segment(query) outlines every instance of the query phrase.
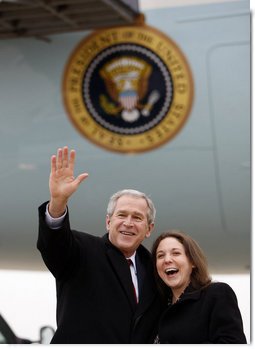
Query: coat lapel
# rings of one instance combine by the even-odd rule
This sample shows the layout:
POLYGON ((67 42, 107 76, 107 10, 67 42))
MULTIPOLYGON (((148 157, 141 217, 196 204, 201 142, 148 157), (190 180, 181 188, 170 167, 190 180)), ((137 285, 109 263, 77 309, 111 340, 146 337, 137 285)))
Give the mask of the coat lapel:
POLYGON ((136 256, 136 262, 138 278, 139 294, 139 303, 137 308, 136 315, 142 314, 145 310, 151 303, 155 297, 156 292, 156 288, 152 271, 152 262, 147 253, 147 250, 144 251, 144 247, 140 246, 137 251, 136 256))
POLYGON ((137 306, 134 295, 133 285, 130 270, 127 262, 125 257, 116 247, 112 245, 108 239, 107 234, 106 237, 104 237, 107 248, 106 250, 107 256, 112 267, 122 287, 122 288, 126 295, 133 310, 135 311, 135 310, 137 306))

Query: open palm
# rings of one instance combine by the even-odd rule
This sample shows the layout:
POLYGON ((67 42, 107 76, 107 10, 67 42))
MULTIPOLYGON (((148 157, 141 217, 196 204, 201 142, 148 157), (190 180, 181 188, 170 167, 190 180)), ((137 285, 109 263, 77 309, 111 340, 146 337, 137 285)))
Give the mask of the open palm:
POLYGON ((55 199, 59 199, 62 201, 67 201, 70 196, 76 191, 79 185, 88 175, 87 173, 83 173, 79 175, 75 178, 74 175, 75 151, 73 150, 70 151, 70 156, 68 156, 68 147, 58 149, 57 156, 53 155, 51 158, 51 171, 49 181, 49 186, 50 190, 51 198, 55 199))

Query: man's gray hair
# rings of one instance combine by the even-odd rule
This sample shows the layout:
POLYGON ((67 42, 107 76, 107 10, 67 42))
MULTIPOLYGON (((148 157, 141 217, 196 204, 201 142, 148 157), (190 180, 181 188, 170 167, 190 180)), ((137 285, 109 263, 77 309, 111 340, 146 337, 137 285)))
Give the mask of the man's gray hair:
POLYGON ((117 202, 118 199, 123 196, 126 195, 138 198, 144 198, 147 203, 148 207, 148 211, 147 216, 148 224, 154 223, 155 221, 156 214, 156 210, 154 205, 152 201, 145 193, 132 189, 125 189, 119 191, 112 195, 109 201, 107 209, 107 214, 110 218, 112 216, 116 206, 117 202))

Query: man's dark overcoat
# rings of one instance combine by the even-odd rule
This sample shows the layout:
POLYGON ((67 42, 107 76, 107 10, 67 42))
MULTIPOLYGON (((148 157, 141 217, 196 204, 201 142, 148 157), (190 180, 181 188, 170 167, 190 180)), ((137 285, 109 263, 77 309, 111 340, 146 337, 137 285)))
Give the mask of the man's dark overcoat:
POLYGON ((47 267, 56 279, 57 301, 57 329, 51 343, 80 344, 118 344, 139 343, 144 344, 153 342, 158 319, 161 311, 161 307, 157 293, 153 275, 153 268, 150 254, 142 245, 137 249, 136 258, 140 300, 137 306, 134 296, 131 276, 129 267, 123 254, 114 246, 110 242, 107 234, 102 237, 96 237, 89 234, 71 230, 67 212, 62 228, 55 230, 50 229, 45 221, 46 202, 39 207, 39 233, 37 246, 47 267))

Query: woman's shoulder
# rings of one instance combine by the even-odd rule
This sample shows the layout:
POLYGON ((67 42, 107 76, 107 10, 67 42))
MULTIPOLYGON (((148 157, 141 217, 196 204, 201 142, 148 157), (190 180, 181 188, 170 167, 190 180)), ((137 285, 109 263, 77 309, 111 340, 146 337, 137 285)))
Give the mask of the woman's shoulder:
POLYGON ((230 285, 224 282, 212 281, 206 288, 206 292, 212 295, 219 295, 223 296, 224 295, 228 296, 231 295, 235 295, 234 291, 230 285))

